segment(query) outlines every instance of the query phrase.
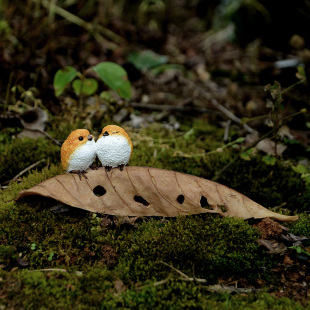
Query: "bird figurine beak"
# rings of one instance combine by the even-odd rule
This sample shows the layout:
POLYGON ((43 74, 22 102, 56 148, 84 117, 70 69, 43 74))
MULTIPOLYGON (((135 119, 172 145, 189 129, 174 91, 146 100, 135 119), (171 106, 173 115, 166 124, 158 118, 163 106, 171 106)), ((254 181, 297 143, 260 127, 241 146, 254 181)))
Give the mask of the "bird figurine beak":
POLYGON ((103 134, 103 136, 109 136, 109 134, 106 130, 103 134))
POLYGON ((93 138, 92 135, 88 135, 87 138, 89 141, 92 141, 93 138))

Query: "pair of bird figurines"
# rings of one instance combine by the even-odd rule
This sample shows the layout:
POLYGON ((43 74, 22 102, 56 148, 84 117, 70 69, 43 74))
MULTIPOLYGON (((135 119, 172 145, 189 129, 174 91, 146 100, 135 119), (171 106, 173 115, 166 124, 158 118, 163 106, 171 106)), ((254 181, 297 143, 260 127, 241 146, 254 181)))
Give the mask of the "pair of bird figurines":
POLYGON ((94 138, 87 129, 77 129, 70 134, 61 147, 61 160, 63 169, 72 173, 78 173, 80 180, 82 176, 86 178, 86 169, 91 168, 97 168, 92 165, 97 155, 107 172, 117 167, 122 170, 129 160, 132 154, 133 150, 131 139, 124 129, 115 125, 109 125, 104 127, 96 143, 94 138))

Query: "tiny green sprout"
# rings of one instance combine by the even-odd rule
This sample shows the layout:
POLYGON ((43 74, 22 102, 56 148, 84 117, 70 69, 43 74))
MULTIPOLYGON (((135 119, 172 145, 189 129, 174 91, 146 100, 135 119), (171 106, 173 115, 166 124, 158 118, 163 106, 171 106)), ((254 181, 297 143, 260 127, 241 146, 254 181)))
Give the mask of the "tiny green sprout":
POLYGON ((146 71, 152 68, 157 67, 160 65, 166 64, 168 61, 168 57, 164 55, 160 55, 150 50, 144 50, 146 51, 138 52, 134 52, 130 53, 127 59, 130 63, 134 65, 137 69, 142 71, 146 71))
POLYGON ((298 79, 303 80, 306 78, 305 70, 303 66, 302 67, 301 65, 297 67, 297 71, 296 76, 298 79))
POLYGON ((252 156, 255 150, 254 148, 251 148, 246 151, 241 153, 240 156, 243 160, 250 161, 251 159, 251 154, 252 156))
POLYGON ((36 243, 32 243, 30 248, 32 249, 30 250, 35 250, 36 248, 36 243))
POLYGON ((263 162, 265 162, 267 165, 274 166, 276 162, 276 157, 271 155, 267 155, 262 158, 263 162))
POLYGON ((54 256, 54 252, 50 252, 50 254, 48 258, 48 261, 52 261, 52 260, 54 256))
POLYGON ((310 253, 305 250, 302 249, 301 246, 292 246, 288 248, 295 250, 298 254, 302 253, 306 255, 310 256, 310 253))
POLYGON ((190 129, 190 130, 186 132, 183 136, 184 139, 188 141, 193 137, 195 133, 195 129, 193 128, 190 129))

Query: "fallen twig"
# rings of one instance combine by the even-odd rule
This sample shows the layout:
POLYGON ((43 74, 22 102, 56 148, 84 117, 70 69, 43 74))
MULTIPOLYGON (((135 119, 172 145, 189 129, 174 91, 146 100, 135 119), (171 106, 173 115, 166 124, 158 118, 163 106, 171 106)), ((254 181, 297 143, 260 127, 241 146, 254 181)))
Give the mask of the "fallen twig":
POLYGON ((48 268, 46 269, 41 269, 33 270, 29 270, 30 272, 34 272, 38 271, 47 272, 55 271, 56 272, 69 272, 65 269, 55 268, 48 268))
POLYGON ((28 171, 34 168, 46 160, 47 159, 44 159, 40 160, 26 168, 26 169, 23 170, 15 176, 12 180, 12 181, 16 181, 17 179, 28 171))
POLYGON ((63 144, 51 136, 46 132, 42 130, 38 129, 25 128, 25 130, 33 131, 34 132, 38 132, 44 135, 49 139, 55 143, 56 145, 60 146, 63 144))
MULTIPOLYGON (((39 271, 40 272, 67 272, 69 271, 65 269, 55 268, 48 268, 44 269, 39 269, 33 270, 29 270, 29 272, 35 272, 39 271)), ((82 276, 83 274, 83 272, 81 271, 75 271, 74 273, 78 276, 82 276)))
POLYGON ((160 263, 167 266, 178 273, 182 276, 182 280, 188 281, 192 281, 202 283, 206 283, 207 281, 206 279, 192 278, 189 277, 181 271, 174 267, 162 261, 157 261, 160 263))
MULTIPOLYGON (((102 35, 106 36, 106 37, 115 42, 120 43, 124 40, 121 37, 110 30, 100 25, 95 25, 91 23, 85 21, 79 17, 62 8, 54 3, 50 3, 50 1, 42 0, 41 3, 48 11, 52 10, 55 13, 73 23, 79 26, 84 28, 92 34, 96 40, 100 43, 104 42, 110 49, 114 49, 118 47, 118 45, 109 41, 102 37, 102 35)), ((35 1, 37 0, 32 0, 35 1)))
POLYGON ((215 114, 216 112, 207 108, 197 107, 181 106, 167 105, 147 104, 142 104, 133 102, 128 104, 131 105, 129 106, 139 109, 157 110, 166 111, 174 111, 186 113, 191 112, 204 113, 215 114))
POLYGON ((231 120, 228 120, 225 125, 224 139, 223 137, 224 142, 227 142, 229 137, 229 131, 231 123, 231 120))

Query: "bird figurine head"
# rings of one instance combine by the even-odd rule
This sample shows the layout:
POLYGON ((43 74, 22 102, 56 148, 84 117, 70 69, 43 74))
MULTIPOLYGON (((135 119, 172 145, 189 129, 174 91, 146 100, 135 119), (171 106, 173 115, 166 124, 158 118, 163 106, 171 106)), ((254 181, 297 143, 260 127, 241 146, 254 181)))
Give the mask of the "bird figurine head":
POLYGON ((133 151, 133 146, 130 138, 126 131, 122 128, 118 126, 114 125, 108 125, 102 129, 102 132, 99 137, 96 143, 97 149, 97 155, 103 166, 110 172, 111 168, 118 167, 121 171, 130 159, 133 151))
POLYGON ((93 137, 88 130, 84 129, 78 129, 73 131, 64 142, 61 148, 61 160, 63 169, 69 172, 74 172, 79 174, 81 180, 81 175, 88 178, 83 174, 87 172, 85 170, 91 166, 96 156, 96 144, 93 137))

